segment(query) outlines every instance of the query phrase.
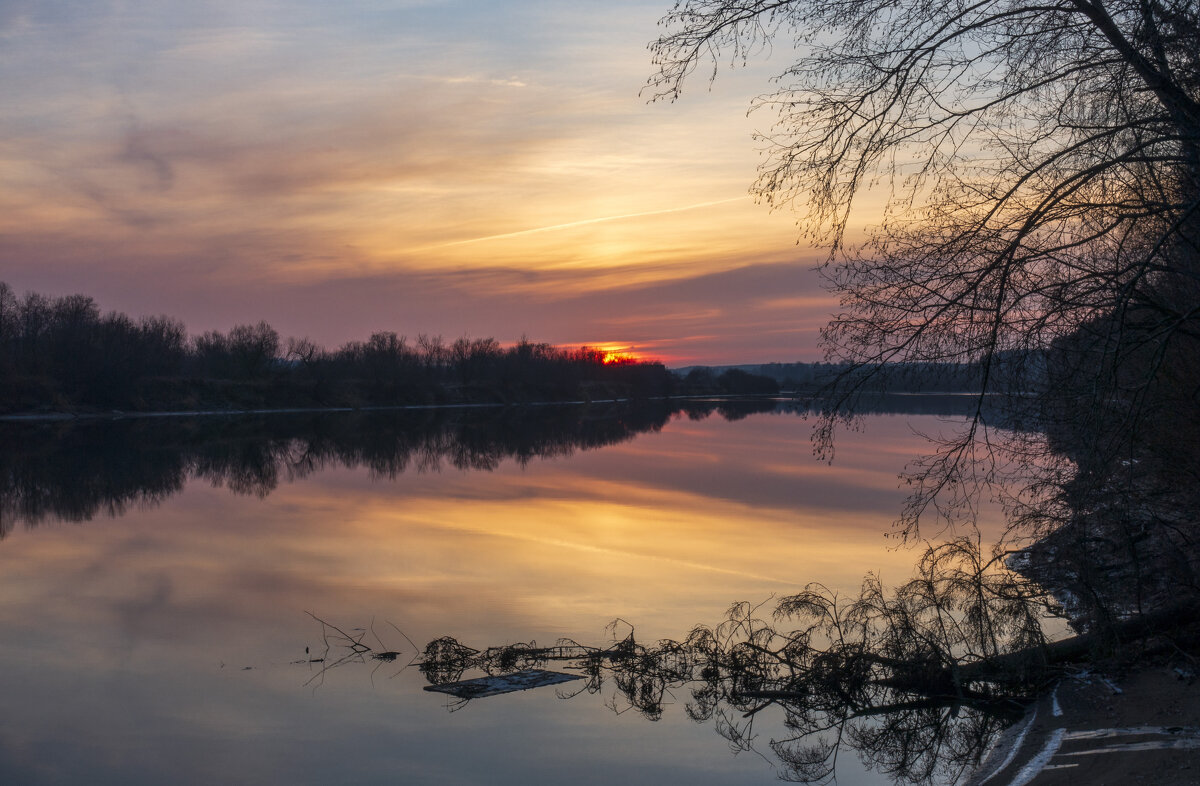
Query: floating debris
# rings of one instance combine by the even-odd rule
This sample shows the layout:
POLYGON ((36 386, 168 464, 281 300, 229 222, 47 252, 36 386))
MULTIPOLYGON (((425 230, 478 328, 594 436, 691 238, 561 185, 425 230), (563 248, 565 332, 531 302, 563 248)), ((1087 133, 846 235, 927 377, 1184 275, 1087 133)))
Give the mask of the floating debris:
POLYGON ((530 669, 509 674, 483 677, 438 685, 425 686, 423 690, 445 693, 461 699, 472 699, 498 695, 582 679, 582 676, 537 669, 530 669))

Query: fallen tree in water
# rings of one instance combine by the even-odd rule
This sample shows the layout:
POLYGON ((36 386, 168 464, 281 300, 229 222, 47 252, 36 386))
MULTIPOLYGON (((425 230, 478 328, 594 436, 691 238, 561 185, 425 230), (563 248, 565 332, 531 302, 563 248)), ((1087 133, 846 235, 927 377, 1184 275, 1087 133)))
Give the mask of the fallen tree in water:
POLYGON ((599 692, 607 680, 615 687, 610 703, 619 711, 630 709, 657 720, 680 689, 690 692, 685 711, 696 721, 711 721, 736 750, 751 749, 754 720, 770 707, 782 712, 785 734, 769 742, 787 779, 820 783, 832 777, 839 750, 848 746, 874 767, 902 781, 923 782, 960 774, 976 766, 990 737, 1021 714, 1027 701, 1056 677, 1041 624, 1044 607, 1038 588, 987 560, 965 539, 928 551, 915 579, 888 593, 876 576, 868 576, 857 598, 845 599, 818 584, 780 601, 771 621, 759 617, 761 607, 736 603, 718 626, 697 626, 682 641, 664 640, 647 646, 636 641, 632 630, 603 649, 564 640, 549 648, 530 643, 477 650, 445 637, 426 646, 419 667, 432 683, 457 680, 470 670, 495 674, 559 663, 589 678, 573 692, 599 692))
MULTIPOLYGON (((1059 612, 1038 585, 1004 567, 1000 552, 986 558, 973 541, 961 539, 927 550, 913 579, 889 592, 874 575, 868 575, 856 597, 845 598, 818 584, 780 600, 767 620, 762 605, 734 604, 720 624, 693 628, 684 639, 640 643, 632 626, 619 619, 609 627, 610 642, 595 647, 564 638, 547 647, 531 641, 476 649, 448 636, 430 641, 412 660, 430 684, 455 698, 449 708, 459 710, 475 698, 552 684, 561 698, 600 693, 616 713, 632 710, 653 721, 683 694, 688 717, 713 724, 735 750, 755 750, 756 722, 767 715, 782 720, 782 733, 774 728, 769 745, 784 779, 820 784, 832 780, 840 751, 851 750, 868 766, 904 783, 951 782, 978 766, 994 736, 1020 716, 1031 701, 1111 641, 1107 633, 1048 641, 1042 623, 1059 612)), ((1200 621, 1200 611, 1194 609, 1130 618, 1117 627, 1125 639, 1142 639, 1200 621)), ((330 626, 354 660, 379 660, 362 633, 348 635, 330 626)))

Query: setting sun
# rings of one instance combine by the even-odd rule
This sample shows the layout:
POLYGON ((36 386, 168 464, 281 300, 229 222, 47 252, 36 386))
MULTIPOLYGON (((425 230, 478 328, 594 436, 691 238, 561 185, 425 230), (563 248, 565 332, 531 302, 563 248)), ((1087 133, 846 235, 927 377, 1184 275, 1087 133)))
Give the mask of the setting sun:
POLYGON ((586 344, 581 350, 593 352, 600 356, 601 363, 608 365, 643 362, 648 359, 635 351, 633 345, 610 343, 586 344))
POLYGON ((638 359, 631 355, 619 352, 606 352, 603 359, 603 363, 608 364, 624 363, 637 361, 638 359))

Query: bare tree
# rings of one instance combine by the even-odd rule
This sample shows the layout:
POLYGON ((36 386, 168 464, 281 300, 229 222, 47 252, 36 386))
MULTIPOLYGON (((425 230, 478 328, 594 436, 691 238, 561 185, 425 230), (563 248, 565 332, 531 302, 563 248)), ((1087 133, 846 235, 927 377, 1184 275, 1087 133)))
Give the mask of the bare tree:
MULTIPOLYGON (((1200 70, 1200 31, 1197 0, 745 0, 680 0, 663 19, 664 33, 650 46, 658 70, 646 87, 652 98, 675 100, 696 69, 710 69, 795 46, 796 56, 752 107, 775 114, 774 129, 759 136, 768 153, 752 192, 769 205, 797 210, 805 236, 832 249, 823 271, 843 306, 822 334, 830 357, 853 364, 834 387, 818 440, 827 447, 836 421, 854 408, 857 393, 899 361, 972 363, 981 370, 982 393, 1041 393, 1041 398, 1009 397, 1025 405, 1030 431, 1058 430, 1054 446, 1071 466, 1048 460, 1045 440, 1018 439, 1003 459, 982 405, 966 428, 912 476, 915 492, 900 524, 909 536, 929 512, 970 511, 971 488, 991 481, 1006 458, 1035 473, 1020 494, 1017 520, 1043 528, 1100 506, 1095 495, 1111 493, 1122 467, 1143 466, 1138 478, 1121 481, 1146 501, 1170 484, 1149 471, 1154 464, 1186 479, 1200 466, 1200 446, 1158 457, 1181 414, 1192 436, 1200 406, 1200 70), (851 249, 845 233, 856 197, 870 186, 887 191, 887 207, 863 243, 851 249)), ((1183 537, 1196 551, 1195 532, 1183 537)))

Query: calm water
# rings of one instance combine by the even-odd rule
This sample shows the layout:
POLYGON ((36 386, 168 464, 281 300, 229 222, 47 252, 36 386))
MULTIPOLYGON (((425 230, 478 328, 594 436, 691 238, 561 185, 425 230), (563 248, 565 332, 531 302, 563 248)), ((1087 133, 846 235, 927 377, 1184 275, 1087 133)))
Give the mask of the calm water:
MULTIPOLYGON (((699 405, 689 416, 665 410, 582 414, 559 407, 502 419, 488 413, 247 419, 5 426, 3 524, 8 533, 0 543, 0 784, 402 783, 774 783, 768 739, 781 733, 767 711, 755 723, 766 757, 731 753, 725 739, 684 715, 685 692, 657 723, 622 709, 610 692, 561 699, 552 687, 473 701, 455 712, 409 662, 417 645, 447 634, 475 647, 563 637, 603 645, 606 625, 618 617, 636 627, 638 638, 681 637, 696 623, 716 623, 734 600, 760 601, 797 591, 812 580, 852 592, 868 570, 895 584, 909 577, 915 556, 884 536, 904 497, 895 476, 924 446, 912 430, 935 431, 946 424, 930 415, 869 415, 863 431, 844 435, 832 467, 811 458, 810 422, 788 413, 705 412, 699 405), (320 627, 306 611, 348 629, 373 626, 380 648, 401 651, 396 663, 355 662, 323 673, 305 657, 323 651, 320 627)), ((881 782, 848 754, 839 763, 840 784, 881 782)))

